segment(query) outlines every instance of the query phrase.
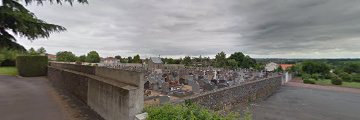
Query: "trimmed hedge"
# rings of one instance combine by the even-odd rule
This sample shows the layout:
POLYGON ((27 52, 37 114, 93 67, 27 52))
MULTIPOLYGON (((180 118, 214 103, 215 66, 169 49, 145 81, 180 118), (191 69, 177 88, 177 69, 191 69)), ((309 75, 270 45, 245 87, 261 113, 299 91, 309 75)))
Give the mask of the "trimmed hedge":
POLYGON ((308 84, 314 84, 316 83, 312 80, 308 79, 304 79, 303 82, 303 83, 308 84))
POLYGON ((20 76, 29 77, 44 76, 47 74, 47 70, 48 60, 47 56, 18 56, 16 59, 16 66, 18 70, 18 72, 20 76))
POLYGON ((342 80, 340 79, 332 79, 331 82, 333 85, 342 85, 342 80))

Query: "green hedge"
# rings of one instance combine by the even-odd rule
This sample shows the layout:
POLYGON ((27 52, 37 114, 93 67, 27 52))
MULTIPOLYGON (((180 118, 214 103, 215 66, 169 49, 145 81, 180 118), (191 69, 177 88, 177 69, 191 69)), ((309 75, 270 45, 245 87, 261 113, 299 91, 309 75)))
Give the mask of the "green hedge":
POLYGON ((308 79, 304 79, 303 82, 303 83, 308 84, 314 84, 316 83, 312 80, 308 79))
POLYGON ((340 79, 332 79, 331 82, 333 85, 342 85, 342 80, 340 79))
POLYGON ((18 56, 16 59, 16 66, 18 70, 18 72, 20 76, 29 77, 44 76, 47 74, 47 70, 48 60, 47 56, 18 56))

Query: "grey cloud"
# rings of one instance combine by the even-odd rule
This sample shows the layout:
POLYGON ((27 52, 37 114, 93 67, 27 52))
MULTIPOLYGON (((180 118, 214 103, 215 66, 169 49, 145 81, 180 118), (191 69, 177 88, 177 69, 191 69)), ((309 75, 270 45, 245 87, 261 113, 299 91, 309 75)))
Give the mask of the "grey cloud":
POLYGON ((146 56, 177 56, 188 55, 192 56, 205 55, 214 55, 222 50, 229 54, 236 51, 242 51, 254 57, 359 57, 360 44, 359 40, 360 36, 360 1, 350 0, 261 0, 228 0, 224 1, 212 0, 150 0, 146 1, 138 0, 109 0, 105 1, 90 0, 88 5, 82 5, 76 4, 72 7, 68 5, 46 5, 41 6, 31 5, 27 6, 39 17, 49 22, 65 26, 69 30, 66 32, 53 34, 47 41, 43 39, 31 42, 21 38, 19 42, 28 48, 43 46, 50 52, 54 53, 60 50, 70 50, 78 54, 84 54, 89 50, 98 50, 102 56, 113 56, 119 54, 125 56, 140 54, 146 56))

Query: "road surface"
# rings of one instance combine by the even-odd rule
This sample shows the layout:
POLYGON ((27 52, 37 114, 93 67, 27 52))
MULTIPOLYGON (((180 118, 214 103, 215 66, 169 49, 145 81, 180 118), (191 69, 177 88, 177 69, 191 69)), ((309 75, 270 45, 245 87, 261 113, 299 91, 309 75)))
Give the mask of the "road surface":
POLYGON ((266 100, 257 104, 252 105, 251 108, 253 112, 253 116, 254 120, 360 120, 360 94, 355 91, 360 91, 360 89, 346 90, 335 88, 328 88, 322 90, 323 86, 312 86, 296 84, 296 85, 289 83, 292 85, 286 85, 281 88, 277 93, 270 97, 266 100))
POLYGON ((47 79, 43 77, 26 78, 22 78, 13 76, 6 76, 0 75, 0 120, 69 120, 73 119, 69 113, 64 106, 60 98, 52 87, 47 79))

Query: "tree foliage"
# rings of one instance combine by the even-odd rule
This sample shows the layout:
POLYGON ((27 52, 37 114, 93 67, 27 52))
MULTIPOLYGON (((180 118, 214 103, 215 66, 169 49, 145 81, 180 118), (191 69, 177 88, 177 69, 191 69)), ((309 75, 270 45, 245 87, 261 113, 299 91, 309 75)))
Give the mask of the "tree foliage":
POLYGON ((256 61, 249 56, 245 55, 241 52, 236 52, 232 54, 231 54, 229 58, 229 59, 233 59, 238 63, 238 67, 243 68, 248 68, 255 67, 256 65, 256 61))
POLYGON ((99 54, 95 51, 91 51, 87 54, 86 58, 86 62, 93 63, 99 63, 100 62, 100 58, 99 54))
POLYGON ((213 111, 211 111, 207 109, 194 104, 190 105, 178 105, 164 104, 166 105, 158 106, 154 106, 146 107, 145 110, 148 113, 147 120, 235 120, 239 119, 239 115, 232 113, 226 115, 222 115, 213 111))
POLYGON ((191 57, 189 56, 185 56, 187 57, 184 57, 183 61, 182 59, 182 64, 185 64, 183 65, 188 66, 192 64, 191 57))
POLYGON ((81 55, 80 57, 79 55, 78 61, 81 62, 86 62, 86 55, 81 55))
POLYGON ((38 48, 36 52, 41 55, 45 55, 46 53, 46 51, 44 47, 40 47, 39 50, 38 48))
MULTIPOLYGON (((25 50, 25 48, 19 44, 16 43, 16 38, 8 32, 11 31, 15 35, 26 38, 32 41, 39 38, 48 38, 51 33, 65 31, 66 29, 59 25, 48 23, 42 20, 37 18, 33 13, 28 10, 21 4, 20 4, 18 0, 2 0, 3 6, 0 6, 0 46, 5 47, 21 50, 25 50)), ((48 0, 52 3, 55 2, 62 5, 62 2, 66 2, 72 4, 74 0, 48 0)), ((43 4, 43 0, 25 0, 25 4, 30 4, 35 1, 37 4, 43 4)), ((87 3, 87 0, 78 0, 78 2, 83 3, 87 3)))
POLYGON ((76 57, 72 52, 68 51, 61 51, 57 53, 56 56, 56 61, 65 62, 74 62, 78 59, 76 57))
POLYGON ((139 55, 138 54, 133 57, 133 61, 131 62, 136 63, 142 63, 142 61, 139 55))
POLYGON ((308 74, 313 74, 318 73, 324 75, 329 73, 330 71, 330 66, 323 62, 305 61, 307 62, 302 63, 302 71, 308 74))
POLYGON ((217 67, 226 67, 227 63, 226 54, 223 52, 218 53, 215 57, 215 61, 214 66, 217 67))

